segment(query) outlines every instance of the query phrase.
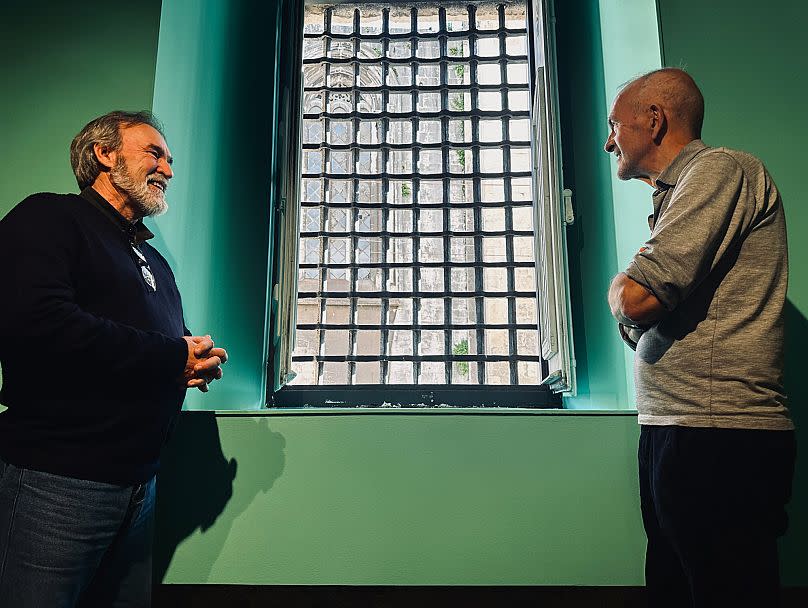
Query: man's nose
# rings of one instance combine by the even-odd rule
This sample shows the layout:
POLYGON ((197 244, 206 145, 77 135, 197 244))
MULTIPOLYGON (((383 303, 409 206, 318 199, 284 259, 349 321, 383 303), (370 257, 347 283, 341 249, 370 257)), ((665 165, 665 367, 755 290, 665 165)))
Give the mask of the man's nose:
POLYGON ((165 159, 161 159, 160 163, 158 165, 158 169, 167 179, 171 179, 174 175, 171 166, 165 159))
POLYGON ((612 135, 610 134, 607 139, 604 145, 604 148, 605 152, 610 153, 614 150, 615 146, 614 140, 612 135))

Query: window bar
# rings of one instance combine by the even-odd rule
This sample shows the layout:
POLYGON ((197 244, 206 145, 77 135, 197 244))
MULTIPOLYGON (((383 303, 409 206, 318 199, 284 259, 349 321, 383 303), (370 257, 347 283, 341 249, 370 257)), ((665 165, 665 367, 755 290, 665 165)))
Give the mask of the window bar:
MULTIPOLYGON (((506 46, 504 30, 505 26, 505 9, 504 5, 497 6, 499 34, 498 35, 500 80, 504 95, 507 99, 507 71, 506 46)), ((505 249, 506 255, 507 292, 515 292, 514 268, 510 265, 514 262, 513 248, 514 242, 512 234, 507 234, 508 231, 513 229, 511 213, 511 209, 506 206, 505 211, 506 245, 505 249)), ((509 121, 502 119, 501 123, 503 146, 503 171, 507 174, 511 174, 511 166, 509 121)), ((511 326, 508 331, 508 351, 510 355, 516 355, 518 343, 516 330, 511 326)), ((507 296, 507 308, 508 324, 515 323, 516 319, 515 297, 507 296)), ((509 364, 510 385, 518 385, 518 361, 512 358, 509 364)), ((512 201, 511 179, 504 179, 504 201, 512 201)))
MULTIPOLYGON (((420 180, 418 168, 418 161, 420 157, 420 148, 412 144, 411 166, 413 175, 411 182, 411 194, 414 207, 412 220, 413 226, 412 248, 413 272, 413 291, 421 291, 421 276, 419 264, 420 244, 419 236, 420 232, 420 180)), ((417 95, 414 80, 417 73, 417 68, 411 62, 410 74, 410 99, 411 107, 416 113, 411 122, 412 136, 417 139, 417 127, 419 123, 417 111, 417 95)), ((417 9, 414 5, 410 10, 410 57, 415 56, 417 47, 417 9)), ((412 332, 412 341, 413 355, 420 355, 421 338, 422 334, 420 329, 412 332)), ((418 324, 420 320, 421 308, 420 298, 414 298, 413 303, 413 323, 418 324)), ((420 362, 414 362, 413 367, 413 379, 415 384, 420 384, 421 370, 420 362)))
MULTIPOLYGON (((481 172, 480 139, 480 118, 476 114, 470 117, 472 132, 472 166, 474 175, 473 182, 473 200, 476 205, 473 212, 474 222, 474 242, 475 262, 479 265, 475 272, 475 290, 478 294, 484 292, 484 267, 480 264, 484 261, 481 233, 483 229, 481 204, 482 200, 481 172)), ((469 10, 469 44, 470 58, 469 62, 470 80, 476 81, 479 63, 476 58, 475 50, 477 41, 476 14, 476 8, 472 6, 469 10)), ((489 320, 485 316, 485 297, 475 297, 476 313, 476 318, 482 321, 476 332, 477 354, 485 353, 485 329, 489 324, 489 320)), ((486 376, 485 363, 480 362, 477 367, 477 374, 478 384, 482 385, 486 383, 486 376)), ((479 89, 471 88, 471 109, 479 108, 479 89)))
MULTIPOLYGON (((446 60, 448 56, 448 47, 446 11, 445 7, 440 6, 438 10, 438 29, 441 34, 438 38, 439 71, 438 84, 441 88, 440 93, 440 102, 441 114, 440 127, 444 142, 448 142, 449 126, 449 120, 447 113, 449 106, 449 89, 443 85, 448 82, 448 69, 446 60)), ((450 229, 450 216, 451 212, 450 197, 450 178, 444 173, 441 179, 443 226, 445 233, 450 229)), ((450 238, 444 235, 443 240, 444 264, 444 294, 454 292, 449 263, 451 259, 450 238)), ((453 327, 454 322, 452 308, 452 298, 444 296, 443 300, 444 304, 444 319, 449 328, 453 327)), ((448 329, 444 333, 444 349, 447 356, 454 354, 452 346, 452 329, 448 329)), ((445 381, 448 385, 452 384, 454 371, 454 360, 448 359, 445 366, 445 381)), ((448 167, 448 150, 447 146, 442 146, 441 162, 443 168, 448 167)))
MULTIPOLYGON (((350 232, 349 240, 350 244, 349 260, 352 267, 346 270, 351 292, 355 292, 358 280, 357 253, 360 238, 356 230, 358 222, 358 213, 355 203, 358 199, 359 193, 359 178, 351 177, 351 193, 350 208, 346 210, 346 227, 350 232)), ((348 328, 348 354, 359 354, 357 347, 357 329, 348 328)), ((355 42, 354 55, 358 54, 359 50, 358 45, 360 29, 360 14, 358 9, 353 10, 353 32, 358 36, 355 42)), ((349 311, 348 319, 351 325, 357 317, 357 297, 348 297, 349 311)), ((348 384, 356 384, 356 362, 348 361, 348 384)), ((355 142, 357 137, 358 118, 354 117, 349 121, 351 132, 349 141, 355 142)), ((355 85, 358 81, 358 65, 353 63, 354 86, 352 87, 354 108, 358 100, 358 95, 355 91, 355 85)), ((350 155, 352 159, 352 167, 358 167, 359 157, 359 150, 357 146, 353 146, 350 150, 350 155)))
MULTIPOLYGON (((381 325, 380 338, 380 375, 384 384, 390 379, 390 373, 388 360, 389 350, 389 297, 381 297, 380 318, 381 325)), ((390 209, 388 204, 389 188, 389 181, 386 170, 389 156, 389 149, 383 146, 380 150, 381 199, 383 203, 381 228, 386 232, 389 225, 390 209)), ((381 66, 381 79, 382 85, 386 84, 388 64, 385 60, 388 54, 389 46, 389 24, 390 10, 388 6, 382 9, 381 66)), ((387 292, 390 276, 390 269, 388 265, 387 254, 390 244, 390 238, 384 234, 381 237, 381 250, 382 274, 381 281, 382 291, 387 292)), ((379 142, 387 142, 386 119, 381 119, 378 124, 380 125, 379 142)), ((388 90, 383 85, 381 93, 382 110, 386 110, 389 97, 388 90)))
MULTIPOLYGON (((474 258, 477 263, 483 261, 482 230, 482 210, 480 204, 482 199, 479 145, 473 148, 473 187, 473 195, 472 199, 475 203, 473 210, 474 233, 473 242, 474 258)), ((485 352, 485 330, 483 329, 489 320, 485 316, 484 296, 480 295, 484 293, 483 274, 483 267, 478 264, 474 270, 474 290, 476 294, 474 300, 476 308, 476 318, 479 322, 476 332, 476 351, 478 355, 485 352)), ((476 40, 476 10, 475 6, 468 6, 468 13, 470 49, 474 49, 472 40, 476 40)), ((477 367, 477 382, 481 385, 486 384, 486 364, 481 360, 477 367)), ((480 141, 479 126, 479 121, 472 122, 472 142, 476 143, 480 141)), ((470 52, 473 61, 474 54, 470 52)), ((472 103, 472 108, 478 107, 472 103)))
MULTIPOLYGON (((420 239, 417 232, 420 221, 420 208, 416 205, 413 211, 413 234, 411 242, 413 266, 413 276, 412 280, 413 296, 412 313, 414 325, 419 326, 421 318, 421 295, 420 282, 421 278, 420 251, 419 252, 420 239)), ((413 331, 412 350, 414 356, 420 356, 422 332, 419 328, 413 331)), ((421 368, 420 360, 416 359, 413 364, 413 376, 414 384, 420 384, 421 368)), ((420 195, 416 192, 412 192, 413 200, 418 201, 420 195)))
MULTIPOLYGON (((532 292, 508 291, 499 291, 495 292, 489 291, 469 291, 467 292, 458 292, 452 295, 459 298, 484 297, 496 297, 500 298, 515 297, 524 297, 533 295, 532 292)), ((386 290, 372 292, 368 291, 359 292, 331 291, 323 291, 322 295, 327 298, 343 298, 354 295, 372 298, 387 297, 400 295, 396 292, 391 292, 386 290)), ((422 298, 433 298, 438 297, 439 293, 430 291, 413 291, 411 296, 417 299, 422 298)), ((300 297, 314 297, 314 292, 300 292, 300 297)), ((502 263, 497 263, 486 267, 502 268, 502 263)), ((430 326, 436 329, 440 329, 442 327, 434 324, 430 326)), ((417 267, 425 267, 423 263, 417 267)))
MULTIPOLYGON (((327 321, 327 299, 321 295, 325 292, 328 269, 324 267, 318 270, 319 318, 322 324, 327 321)), ((325 381, 325 362, 323 358, 326 348, 326 332, 321 329, 318 333, 318 352, 320 356, 316 362, 318 383, 322 385, 325 381)), ((318 219, 321 232, 325 230, 327 224, 325 203, 327 196, 327 180, 317 177, 320 184, 320 211, 318 219)), ((331 31, 331 11, 327 10, 323 13, 325 42, 323 59, 327 59, 331 53, 331 47, 332 39, 329 35, 331 31)), ((319 260, 324 260, 327 253, 327 237, 318 236, 319 260)), ((324 61, 323 86, 328 85, 331 63, 324 61)), ((327 138, 330 126, 330 118, 322 118, 323 138, 327 138)), ((321 110, 327 110, 328 97, 327 93, 323 92, 321 110)), ((321 163, 325 162, 325 150, 321 149, 321 163)), ((322 170, 325 165, 321 165, 322 170)))
MULTIPOLYGON (((330 329, 359 329, 369 326, 355 323, 350 324, 336 323, 301 323, 296 327, 301 330, 330 329)), ((397 324, 396 329, 412 331, 416 329, 429 329, 437 326, 434 325, 397 324)), ((472 330, 477 328, 476 324, 472 323, 455 323, 446 327, 446 329, 453 330, 472 330)), ((485 326, 490 329, 509 329, 510 325, 506 323, 492 323, 485 326)), ((523 323, 515 325, 515 329, 535 329, 535 325, 527 323, 523 323)))

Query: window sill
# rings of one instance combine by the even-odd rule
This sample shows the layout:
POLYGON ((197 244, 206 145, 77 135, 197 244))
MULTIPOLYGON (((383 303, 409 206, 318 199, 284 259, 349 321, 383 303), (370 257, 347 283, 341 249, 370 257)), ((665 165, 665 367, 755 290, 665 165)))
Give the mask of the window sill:
MULTIPOLYGON (((213 410, 215 417, 254 417, 295 416, 396 415, 420 415, 433 416, 470 415, 493 416, 499 415, 508 416, 637 416, 636 410, 576 410, 492 407, 320 407, 288 408, 277 407, 258 410, 213 410)), ((194 413, 194 411, 186 411, 182 414, 194 413)))

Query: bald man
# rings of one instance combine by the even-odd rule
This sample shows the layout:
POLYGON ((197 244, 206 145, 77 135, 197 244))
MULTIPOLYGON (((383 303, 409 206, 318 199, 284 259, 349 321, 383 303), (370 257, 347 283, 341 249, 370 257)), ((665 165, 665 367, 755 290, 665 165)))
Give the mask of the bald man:
POLYGON ((745 152, 707 146, 700 140, 704 111, 703 97, 692 78, 685 71, 667 68, 646 74, 625 86, 614 101, 609 117, 610 132, 604 149, 617 157, 617 175, 622 180, 639 179, 654 187, 650 237, 610 286, 608 300, 622 337, 635 351, 635 378, 640 429, 639 466, 642 515, 647 536, 646 581, 652 606, 742 606, 773 607, 779 604, 779 573, 776 540, 788 527, 785 506, 790 496, 795 454, 794 434, 782 383, 784 310, 788 270, 785 221, 780 194, 762 162, 745 152))

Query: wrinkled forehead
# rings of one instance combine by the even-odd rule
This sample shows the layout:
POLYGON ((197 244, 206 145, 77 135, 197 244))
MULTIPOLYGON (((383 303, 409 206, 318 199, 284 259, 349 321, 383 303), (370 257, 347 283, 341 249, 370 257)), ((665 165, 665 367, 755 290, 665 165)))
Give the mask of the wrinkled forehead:
POLYGON ((617 94, 612 104, 610 112, 610 116, 619 115, 623 115, 628 113, 635 114, 638 91, 637 83, 630 83, 617 94))
POLYGON ((154 146, 158 147, 168 156, 170 156, 168 145, 164 138, 157 129, 147 124, 137 124, 121 127, 121 134, 123 147, 132 146, 143 148, 154 146))

